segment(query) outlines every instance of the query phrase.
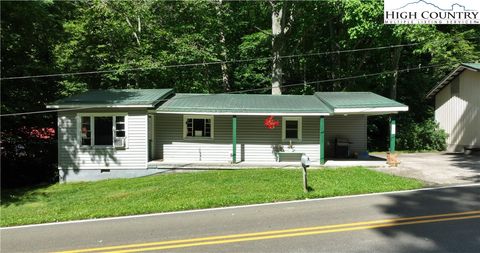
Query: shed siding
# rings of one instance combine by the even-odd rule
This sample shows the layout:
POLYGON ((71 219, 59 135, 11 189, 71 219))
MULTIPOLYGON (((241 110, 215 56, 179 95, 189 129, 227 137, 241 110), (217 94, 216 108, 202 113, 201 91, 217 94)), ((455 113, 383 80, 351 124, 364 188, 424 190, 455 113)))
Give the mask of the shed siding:
POLYGON ((367 149, 367 115, 350 115, 348 116, 331 116, 325 118, 325 153, 328 158, 334 156, 335 142, 335 138, 340 138, 347 139, 351 142, 350 147, 350 153, 366 151, 367 149))
POLYGON ((440 127, 446 131, 449 135, 447 142, 449 151, 459 151, 465 146, 479 146, 480 144, 480 115, 480 73, 466 70, 458 76, 448 85, 443 88, 435 97, 435 120, 439 123, 440 127), (451 91, 451 85, 459 84, 459 96, 452 96, 451 91))
POLYGON ((147 169, 147 115, 145 110, 131 110, 129 111, 110 111, 107 113, 128 113, 127 120, 127 148, 123 150, 110 147, 79 147, 80 141, 77 134, 77 112, 59 112, 58 119, 58 127, 59 131, 58 142, 58 166, 60 170, 78 170, 121 169, 147 169))
MULTIPOLYGON (((214 140, 196 140, 183 138, 183 115, 169 114, 157 114, 155 120, 155 158, 167 161, 192 161, 231 162, 232 144, 231 116, 214 116, 214 140)), ((286 150, 289 142, 282 142, 282 126, 272 129, 266 129, 263 124, 264 116, 237 116, 237 160, 251 162, 271 162, 276 161, 275 153, 276 145, 281 144, 286 150)), ((327 141, 337 136, 348 139, 353 142, 351 151, 356 152, 366 150, 366 116, 360 115, 343 117, 326 117, 326 137, 327 141)), ((302 117, 302 142, 293 142, 295 152, 306 153, 312 161, 319 161, 319 117, 302 117)), ((281 117, 275 118, 281 122, 281 117)))

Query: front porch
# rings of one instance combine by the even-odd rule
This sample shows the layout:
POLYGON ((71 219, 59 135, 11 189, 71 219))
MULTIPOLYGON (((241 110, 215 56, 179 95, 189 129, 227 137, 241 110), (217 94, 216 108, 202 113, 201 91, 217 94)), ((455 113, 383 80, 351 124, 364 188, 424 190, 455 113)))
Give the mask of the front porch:
POLYGON ((381 162, 368 159, 364 160, 354 160, 350 157, 368 157, 367 138, 367 116, 390 114, 390 152, 395 151, 395 121, 393 115, 400 111, 407 111, 408 107, 397 102, 371 93, 317 93, 313 95, 294 95, 276 96, 256 94, 218 94, 212 95, 178 94, 153 111, 149 111, 148 135, 149 139, 148 149, 149 159, 148 167, 220 167, 224 168, 237 167, 299 167, 300 154, 304 154, 308 156, 313 166, 382 166, 381 162), (342 160, 326 160, 330 157, 336 157, 342 160))
MULTIPOLYGON (((185 136, 187 132, 183 127, 189 116, 174 114, 155 114, 150 116, 149 139, 149 157, 148 168, 198 168, 219 167, 223 168, 270 167, 298 167, 301 154, 307 154, 314 167, 323 166, 331 167, 350 166, 383 166, 385 161, 374 157, 368 158, 367 145, 367 115, 317 116, 303 116, 298 128, 302 133, 303 137, 301 141, 290 142, 282 139, 285 129, 280 126, 274 129, 268 129, 264 127, 263 122, 265 116, 247 116, 213 115, 209 116, 212 132, 212 138, 196 138, 185 136), (347 142, 347 148, 337 146, 340 139, 347 142)), ((391 120, 390 152, 394 151, 395 135, 395 122, 391 120)), ((282 122, 282 117, 277 118, 282 122)))

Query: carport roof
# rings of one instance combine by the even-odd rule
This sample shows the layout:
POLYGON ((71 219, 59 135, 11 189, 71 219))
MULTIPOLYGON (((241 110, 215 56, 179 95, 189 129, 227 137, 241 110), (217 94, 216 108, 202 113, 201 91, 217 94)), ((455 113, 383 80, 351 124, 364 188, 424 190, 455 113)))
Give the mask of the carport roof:
POLYGON ((391 99, 379 95, 371 92, 316 92, 315 95, 322 101, 331 108, 334 113, 366 113, 385 112, 408 111, 408 106, 391 99))

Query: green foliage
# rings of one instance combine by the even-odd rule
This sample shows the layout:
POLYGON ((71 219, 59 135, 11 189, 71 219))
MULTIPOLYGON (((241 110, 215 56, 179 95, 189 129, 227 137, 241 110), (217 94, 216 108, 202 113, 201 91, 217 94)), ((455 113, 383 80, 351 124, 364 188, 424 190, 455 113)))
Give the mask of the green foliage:
POLYGON ((423 186, 421 182, 373 171, 362 167, 309 170, 309 186, 313 189, 308 193, 304 193, 302 187, 302 170, 262 169, 254 169, 230 171, 219 171, 165 174, 141 178, 109 180, 85 183, 56 184, 52 186, 8 191, 2 191, 1 216, 1 226, 6 226, 36 223, 137 214, 205 208, 311 198, 315 198, 366 193, 381 192, 419 188, 423 186))
POLYGON ((24 131, 19 131, 11 132, 3 131, 1 144, 2 146, 1 158, 2 162, 1 175, 1 188, 23 187, 31 185, 36 185, 44 183, 53 183, 58 182, 58 169, 55 162, 57 159, 57 141, 53 138, 45 139, 30 135, 31 129, 21 129, 24 131))
MULTIPOLYGON (((259 59, 242 65, 235 69, 235 78, 238 83, 247 83, 253 86, 248 88, 261 88, 270 85, 271 60, 267 59, 259 59)), ((247 59, 252 55, 265 56, 269 55, 269 46, 271 43, 271 38, 268 34, 268 30, 262 31, 246 35, 242 38, 242 43, 238 47, 239 54, 242 59, 247 59)), ((264 91, 267 93, 270 91, 264 91)))
MULTIPOLYGON (((24 2, 1 2, 1 77, 18 76, 26 76, 40 74, 49 74, 57 71, 54 56, 52 51, 53 47, 61 38, 64 14, 58 5, 44 1, 24 2)), ((43 110, 45 104, 57 98, 58 90, 61 89, 57 78, 39 79, 1 80, 1 107, 2 113, 9 113, 33 110, 43 110)), ((8 121, 3 121, 2 128, 7 129, 14 127, 15 123, 27 124, 26 120, 18 118, 13 118, 8 121)), ((43 122, 32 122, 32 124, 46 124, 43 122)), ((33 121, 44 121, 37 118, 33 121)), ((66 4, 63 10, 67 10, 66 4)))
POLYGON ((410 150, 414 151, 429 150, 443 151, 447 148, 446 141, 448 134, 442 129, 440 129, 438 124, 433 120, 429 119, 419 123, 414 122, 410 122, 407 124, 403 124, 401 125, 397 135, 397 142, 399 150, 410 150))

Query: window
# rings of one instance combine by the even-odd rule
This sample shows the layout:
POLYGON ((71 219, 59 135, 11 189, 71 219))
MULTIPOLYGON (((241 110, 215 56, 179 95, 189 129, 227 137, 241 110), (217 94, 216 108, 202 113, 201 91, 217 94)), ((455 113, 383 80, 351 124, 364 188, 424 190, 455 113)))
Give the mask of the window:
POLYGON ((187 138, 213 138, 213 117, 211 116, 184 116, 184 123, 185 121, 184 130, 184 137, 187 138))
POLYGON ((282 140, 291 140, 300 141, 302 138, 302 118, 300 117, 283 117, 282 122, 282 140))
POLYGON ((81 117, 81 145, 91 145, 91 126, 90 117, 81 117))
POLYGON ((79 132, 81 139, 81 146, 106 146, 125 147, 126 129, 126 115, 111 115, 93 114, 91 115, 80 115, 80 121, 79 132))
POLYGON ((116 116, 116 125, 115 129, 116 133, 116 137, 124 137, 126 136, 125 129, 125 116, 116 116))
POLYGON ((94 145, 113 145, 113 117, 94 117, 94 145))

